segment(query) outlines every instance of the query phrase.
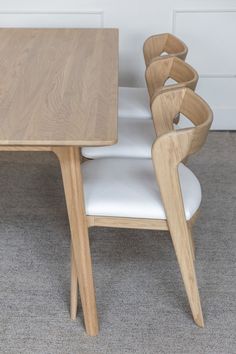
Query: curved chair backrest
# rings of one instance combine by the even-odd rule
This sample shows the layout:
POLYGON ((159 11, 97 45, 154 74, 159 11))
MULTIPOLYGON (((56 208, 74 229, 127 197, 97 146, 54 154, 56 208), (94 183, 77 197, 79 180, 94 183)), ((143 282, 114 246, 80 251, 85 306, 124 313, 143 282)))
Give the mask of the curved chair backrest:
POLYGON ((159 136, 154 143, 152 149, 152 153, 153 163, 167 219, 169 227, 171 233, 175 233, 180 243, 186 238, 189 232, 184 209, 182 193, 179 180, 178 167, 179 163, 184 160, 187 156, 196 152, 200 149, 206 140, 207 134, 212 122, 213 116, 212 112, 208 104, 190 89, 186 88, 178 88, 180 89, 166 91, 157 96, 153 102, 152 107, 153 120, 157 122, 158 132, 159 136), (173 125, 173 121, 175 117, 179 113, 183 114, 192 121, 195 126, 187 129, 174 130, 173 125))
POLYGON ((151 63, 147 68, 145 74, 146 81, 151 103, 159 93, 165 90, 172 88, 187 87, 193 90, 195 90, 199 77, 195 69, 180 59, 176 57, 169 58, 161 58, 151 63), (167 81, 168 79, 172 79, 177 82, 173 84, 168 84, 167 81))
POLYGON ((144 43, 143 50, 146 67, 152 62, 158 59, 163 56, 167 57, 171 57, 175 56, 181 58, 179 59, 185 60, 188 52, 188 49, 184 42, 183 42, 178 38, 172 34, 167 33, 160 34, 154 35, 146 39, 144 43))
POLYGON ((152 104, 152 113, 156 131, 158 137, 153 146, 152 152, 155 161, 156 155, 160 156, 159 149, 165 150, 165 155, 169 155, 167 160, 172 162, 176 165, 190 155, 198 151, 204 143, 213 119, 213 114, 208 104, 199 96, 190 89, 188 88, 179 88, 174 90, 173 89, 163 92, 155 98, 152 104), (181 113, 193 123, 194 127, 184 129, 174 130, 173 121, 178 113, 181 113))

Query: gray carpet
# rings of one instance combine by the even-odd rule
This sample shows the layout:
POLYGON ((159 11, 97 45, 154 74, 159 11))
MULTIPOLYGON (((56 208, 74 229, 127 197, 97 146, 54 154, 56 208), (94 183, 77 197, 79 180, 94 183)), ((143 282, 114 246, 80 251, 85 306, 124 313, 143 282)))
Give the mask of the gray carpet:
POLYGON ((200 329, 193 323, 174 253, 168 234, 163 232, 95 228, 90 232, 98 310, 100 321, 100 335, 93 339, 86 335, 83 327, 81 311, 77 320, 73 323, 69 317, 69 261, 70 249, 69 230, 59 167, 55 156, 45 153, 0 153, 0 354, 14 354, 27 353, 54 354, 121 354, 126 353, 149 354, 159 353, 178 354, 236 354, 236 278, 235 269, 236 241, 236 134, 225 132, 211 132, 208 141, 201 153, 191 158, 189 165, 200 179, 203 189, 203 199, 201 216, 194 228, 197 261, 196 266, 205 320, 205 329, 200 329))

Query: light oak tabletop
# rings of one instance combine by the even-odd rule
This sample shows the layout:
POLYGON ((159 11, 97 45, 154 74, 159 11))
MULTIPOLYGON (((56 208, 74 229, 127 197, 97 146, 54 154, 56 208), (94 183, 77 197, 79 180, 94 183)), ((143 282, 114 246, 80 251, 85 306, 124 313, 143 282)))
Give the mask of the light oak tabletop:
POLYGON ((6 29, 0 29, 0 145, 61 146, 89 146, 110 145, 115 143, 117 139, 117 101, 118 79, 118 29, 6 29))

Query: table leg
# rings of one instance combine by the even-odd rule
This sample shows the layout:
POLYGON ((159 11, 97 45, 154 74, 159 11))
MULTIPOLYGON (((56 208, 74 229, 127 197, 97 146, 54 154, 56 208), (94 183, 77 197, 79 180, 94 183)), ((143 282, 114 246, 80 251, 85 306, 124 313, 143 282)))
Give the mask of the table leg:
POLYGON ((77 272, 81 300, 83 311, 86 330, 89 335, 94 336, 98 334, 98 325, 96 305, 95 294, 92 271, 92 267, 90 249, 87 223, 84 205, 83 186, 80 162, 80 153, 78 147, 60 147, 52 149, 58 157, 60 162, 63 180, 71 233, 71 237, 72 245, 77 272))

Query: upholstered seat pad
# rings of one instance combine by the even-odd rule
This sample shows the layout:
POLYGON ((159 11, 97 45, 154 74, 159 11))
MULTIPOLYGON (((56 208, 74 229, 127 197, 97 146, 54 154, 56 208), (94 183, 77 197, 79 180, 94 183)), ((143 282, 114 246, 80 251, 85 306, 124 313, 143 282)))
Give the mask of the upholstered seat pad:
MULTIPOLYGON (((165 213, 162 202, 151 159, 113 159, 108 158, 104 159, 99 159, 82 163, 82 170, 84 181, 84 190, 86 211, 87 215, 123 217, 161 219, 166 219, 165 213)), ((198 209, 201 201, 201 188, 198 180, 192 172, 184 165, 180 163, 179 168, 179 174, 184 203, 186 219, 189 220, 198 209)))
POLYGON ((156 138, 156 135, 152 119, 122 118, 118 120, 118 143, 114 145, 110 146, 102 147, 87 147, 82 149, 82 155, 87 158, 93 159, 105 157, 114 157, 151 158, 151 148, 153 143, 156 138))
POLYGON ((150 108, 149 97, 148 92, 146 88, 123 87, 119 87, 119 94, 118 117, 121 118, 127 118, 125 117, 134 118, 147 118, 151 119, 151 113, 150 108))

